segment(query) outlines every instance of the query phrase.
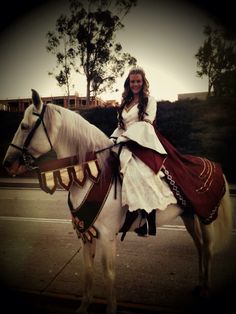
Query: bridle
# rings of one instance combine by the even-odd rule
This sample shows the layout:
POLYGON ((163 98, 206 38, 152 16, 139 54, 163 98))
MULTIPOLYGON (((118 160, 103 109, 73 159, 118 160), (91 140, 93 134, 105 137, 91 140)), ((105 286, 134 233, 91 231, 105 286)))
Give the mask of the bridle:
MULTIPOLYGON (((23 147, 20 147, 12 143, 9 145, 11 146, 20 151, 21 151, 22 155, 20 159, 20 163, 25 166, 29 170, 34 170, 39 169, 39 166, 35 162, 37 158, 36 158, 29 152, 28 147, 36 131, 40 125, 41 123, 42 125, 49 143, 52 150, 53 150, 53 146, 48 133, 46 126, 44 122, 44 116, 46 109, 47 105, 43 105, 43 107, 41 113, 32 112, 34 113, 32 114, 38 116, 38 118, 32 129, 31 129, 24 142, 23 147)), ((119 145, 119 143, 116 143, 116 141, 112 145, 99 150, 95 151, 95 154, 101 153, 106 150, 109 150, 115 146, 119 145)), ((117 139, 115 137, 114 140, 116 140, 117 139)))
POLYGON ((43 107, 41 113, 32 112, 34 113, 32 114, 38 116, 38 119, 37 119, 35 124, 31 130, 30 131, 24 142, 23 147, 20 147, 12 143, 9 145, 21 151, 22 153, 22 159, 23 163, 27 168, 29 170, 33 170, 38 168, 38 167, 35 163, 36 158, 28 151, 28 147, 36 131, 40 125, 41 123, 42 125, 44 130, 47 138, 51 148, 52 150, 53 148, 48 132, 43 119, 46 109, 46 105, 43 105, 43 107))

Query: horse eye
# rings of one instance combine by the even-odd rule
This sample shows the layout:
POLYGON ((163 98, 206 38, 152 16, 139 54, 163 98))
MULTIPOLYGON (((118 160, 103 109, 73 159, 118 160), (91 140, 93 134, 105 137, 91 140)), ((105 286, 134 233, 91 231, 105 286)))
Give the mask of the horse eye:
POLYGON ((24 123, 22 123, 21 126, 21 130, 28 130, 29 129, 29 125, 24 123))

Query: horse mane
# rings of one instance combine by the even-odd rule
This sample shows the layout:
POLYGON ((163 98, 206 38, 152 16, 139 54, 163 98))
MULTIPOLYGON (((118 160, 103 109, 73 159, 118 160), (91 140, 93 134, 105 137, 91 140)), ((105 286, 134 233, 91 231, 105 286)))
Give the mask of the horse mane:
MULTIPOLYGON (((47 104, 48 108, 47 113, 47 117, 49 120, 49 125, 53 128, 53 113, 55 110, 61 114, 62 118, 62 125, 59 132, 59 138, 66 139, 66 145, 69 147, 73 147, 73 150, 75 150, 75 154, 78 155, 79 161, 81 163, 85 161, 86 155, 89 152, 94 152, 111 146, 112 144, 111 140, 97 127, 89 122, 78 113, 72 111, 68 109, 52 104, 47 104)), ((109 155, 109 149, 97 154, 98 161, 100 166, 104 165, 106 160, 109 155)))

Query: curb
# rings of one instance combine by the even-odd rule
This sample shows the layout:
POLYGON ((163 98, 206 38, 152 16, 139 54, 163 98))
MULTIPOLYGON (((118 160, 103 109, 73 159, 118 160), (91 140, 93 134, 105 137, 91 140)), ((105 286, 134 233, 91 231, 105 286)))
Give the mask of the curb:
MULTIPOLYGON (((5 302, 9 297, 14 305, 15 310, 15 306, 19 311, 19 305, 24 307, 24 313, 28 313, 40 314, 38 313, 50 314, 54 312, 62 314, 61 313, 65 314, 74 313, 79 306, 81 301, 81 296, 71 295, 67 295, 56 293, 52 293, 29 290, 12 289, 11 291, 10 289, 4 292, 5 302)), ((117 314, 140 314, 147 313, 154 314, 178 314, 182 313, 182 312, 165 308, 160 308, 160 307, 142 304, 135 304, 127 302, 118 303, 118 309, 117 314)), ((106 300, 102 299, 94 298, 94 302, 90 306, 89 310, 95 314, 102 314, 106 312, 106 300)))

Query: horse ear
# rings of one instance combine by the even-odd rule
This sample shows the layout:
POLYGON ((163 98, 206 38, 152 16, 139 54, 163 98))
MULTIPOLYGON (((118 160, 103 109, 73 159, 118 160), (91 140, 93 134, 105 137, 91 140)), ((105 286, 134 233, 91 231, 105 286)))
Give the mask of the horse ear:
POLYGON ((32 89, 31 88, 32 94, 32 101, 35 107, 39 110, 42 103, 41 97, 40 96, 36 90, 32 89))

